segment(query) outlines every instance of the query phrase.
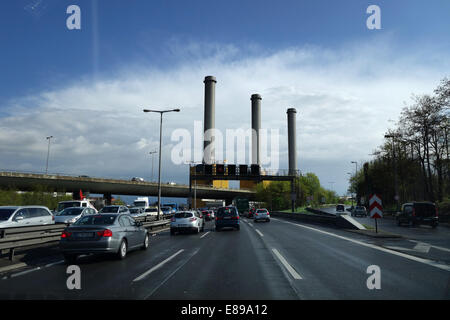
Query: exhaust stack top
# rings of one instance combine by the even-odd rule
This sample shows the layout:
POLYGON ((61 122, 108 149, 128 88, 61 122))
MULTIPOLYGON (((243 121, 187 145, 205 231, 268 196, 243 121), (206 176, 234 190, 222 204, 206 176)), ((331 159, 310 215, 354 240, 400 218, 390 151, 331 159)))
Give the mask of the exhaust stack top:
POLYGON ((203 163, 208 164, 213 164, 215 161, 215 150, 213 130, 209 129, 215 129, 215 90, 216 78, 213 76, 206 76, 204 80, 205 85, 204 108, 204 136, 203 163))
POLYGON ((261 118, 261 99, 262 101, 261 95, 257 94, 253 94, 251 97, 252 117, 251 115, 252 121, 251 119, 252 129, 252 157, 251 164, 255 164, 260 165, 260 140, 261 118))
POLYGON ((287 111, 288 138, 288 143, 289 165, 289 174, 291 175, 296 174, 297 169, 297 165, 296 142, 296 113, 297 113, 295 108, 288 108, 287 111))

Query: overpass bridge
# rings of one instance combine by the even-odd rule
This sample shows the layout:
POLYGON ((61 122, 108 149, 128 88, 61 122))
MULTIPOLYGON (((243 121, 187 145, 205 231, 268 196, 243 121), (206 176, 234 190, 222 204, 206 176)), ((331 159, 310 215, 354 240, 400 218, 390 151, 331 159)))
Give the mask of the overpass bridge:
MULTIPOLYGON (((100 178, 51 174, 24 173, 18 172, 6 172, 4 171, 0 173, 0 188, 14 188, 23 191, 33 191, 37 185, 43 186, 48 189, 59 192, 71 192, 77 195, 80 189, 81 191, 98 194, 103 194, 106 199, 110 199, 111 195, 158 196, 158 184, 153 182, 143 182, 100 178)), ((246 196, 251 200, 255 198, 255 192, 250 190, 222 188, 215 188, 203 186, 196 186, 196 198, 221 199, 230 203, 233 198, 237 196, 246 196)), ((189 185, 175 185, 161 184, 161 193, 163 197, 189 198, 191 196, 189 185)))

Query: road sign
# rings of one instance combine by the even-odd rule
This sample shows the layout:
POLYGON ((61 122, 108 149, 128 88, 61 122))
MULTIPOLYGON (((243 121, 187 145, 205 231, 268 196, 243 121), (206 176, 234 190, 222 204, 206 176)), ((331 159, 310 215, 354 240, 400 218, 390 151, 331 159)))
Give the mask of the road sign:
POLYGON ((369 209, 370 217, 375 219, 382 218, 383 215, 382 210, 383 210, 382 205, 381 197, 379 195, 375 194, 374 194, 370 196, 369 201, 369 209))

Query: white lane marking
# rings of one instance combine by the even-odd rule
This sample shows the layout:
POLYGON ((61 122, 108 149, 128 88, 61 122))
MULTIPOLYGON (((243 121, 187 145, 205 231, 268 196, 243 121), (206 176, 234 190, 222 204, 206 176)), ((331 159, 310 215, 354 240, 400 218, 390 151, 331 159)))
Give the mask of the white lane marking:
POLYGON ((21 272, 17 273, 11 275, 10 278, 12 278, 24 275, 41 269, 40 267, 37 267, 35 268, 21 272))
POLYGON ((59 261, 45 265, 44 268, 46 268, 51 267, 51 266, 60 264, 64 263, 64 260, 60 260, 62 261, 59 261))
POLYGON ((413 250, 423 253, 428 253, 431 248, 432 247, 424 243, 417 243, 415 247, 414 246, 413 250))
POLYGON ((273 251, 275 255, 287 270, 291 275, 294 279, 301 280, 302 278, 292 267, 286 260, 278 251, 277 249, 273 248, 272 247, 272 251, 273 251))
POLYGON ((202 238, 209 234, 210 232, 209 231, 207 232, 200 237, 201 238, 202 238))
POLYGON ((132 281, 135 282, 139 281, 143 279, 151 273, 161 267, 168 262, 174 258, 179 254, 185 250, 183 249, 180 250, 168 258, 158 264, 135 279, 132 281))
POLYGON ((438 246, 433 245, 426 243, 421 242, 414 240, 410 240, 408 241, 414 242, 416 243, 425 245, 436 249, 448 252, 450 252, 450 249, 438 246))
POLYGON ((255 230, 262 238, 263 236, 263 235, 259 230, 255 228, 255 230))
POLYGON ((191 258, 197 254, 200 249, 197 249, 196 251, 191 254, 188 258, 165 279, 156 287, 144 298, 145 300, 152 296, 154 292, 155 292, 163 285, 179 270, 190 261, 191 258))
POLYGON ((362 242, 357 240, 341 236, 328 232, 303 225, 290 222, 284 222, 289 224, 311 230, 337 238, 345 240, 367 247, 377 250, 395 255, 414 261, 429 265, 446 271, 450 271, 450 266, 446 265, 440 264, 434 261, 413 256, 403 253, 378 246, 367 243, 362 242))
POLYGON ((249 226, 253 228, 254 227, 252 223, 248 222, 249 226))

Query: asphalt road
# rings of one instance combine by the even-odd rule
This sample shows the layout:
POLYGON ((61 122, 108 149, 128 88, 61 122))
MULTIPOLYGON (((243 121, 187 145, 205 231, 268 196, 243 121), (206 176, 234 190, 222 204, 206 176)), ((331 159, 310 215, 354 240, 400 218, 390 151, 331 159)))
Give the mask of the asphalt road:
POLYGON ((65 284, 69 276, 66 272, 67 266, 57 260, 34 269, 14 272, 0 275, 0 299, 196 299, 200 300, 217 299, 228 300, 308 299, 450 299, 450 262, 419 258, 415 255, 386 248, 360 235, 331 228, 320 227, 273 218, 270 223, 258 223, 242 218, 240 231, 230 230, 215 233, 213 222, 209 222, 203 233, 171 236, 166 230, 151 238, 150 247, 147 251, 130 252, 125 260, 119 261, 103 256, 86 256, 78 260, 77 264, 81 269, 81 290, 69 290, 65 284), (381 289, 368 290, 367 279, 372 275, 367 273, 367 268, 373 265, 380 267, 381 289))

